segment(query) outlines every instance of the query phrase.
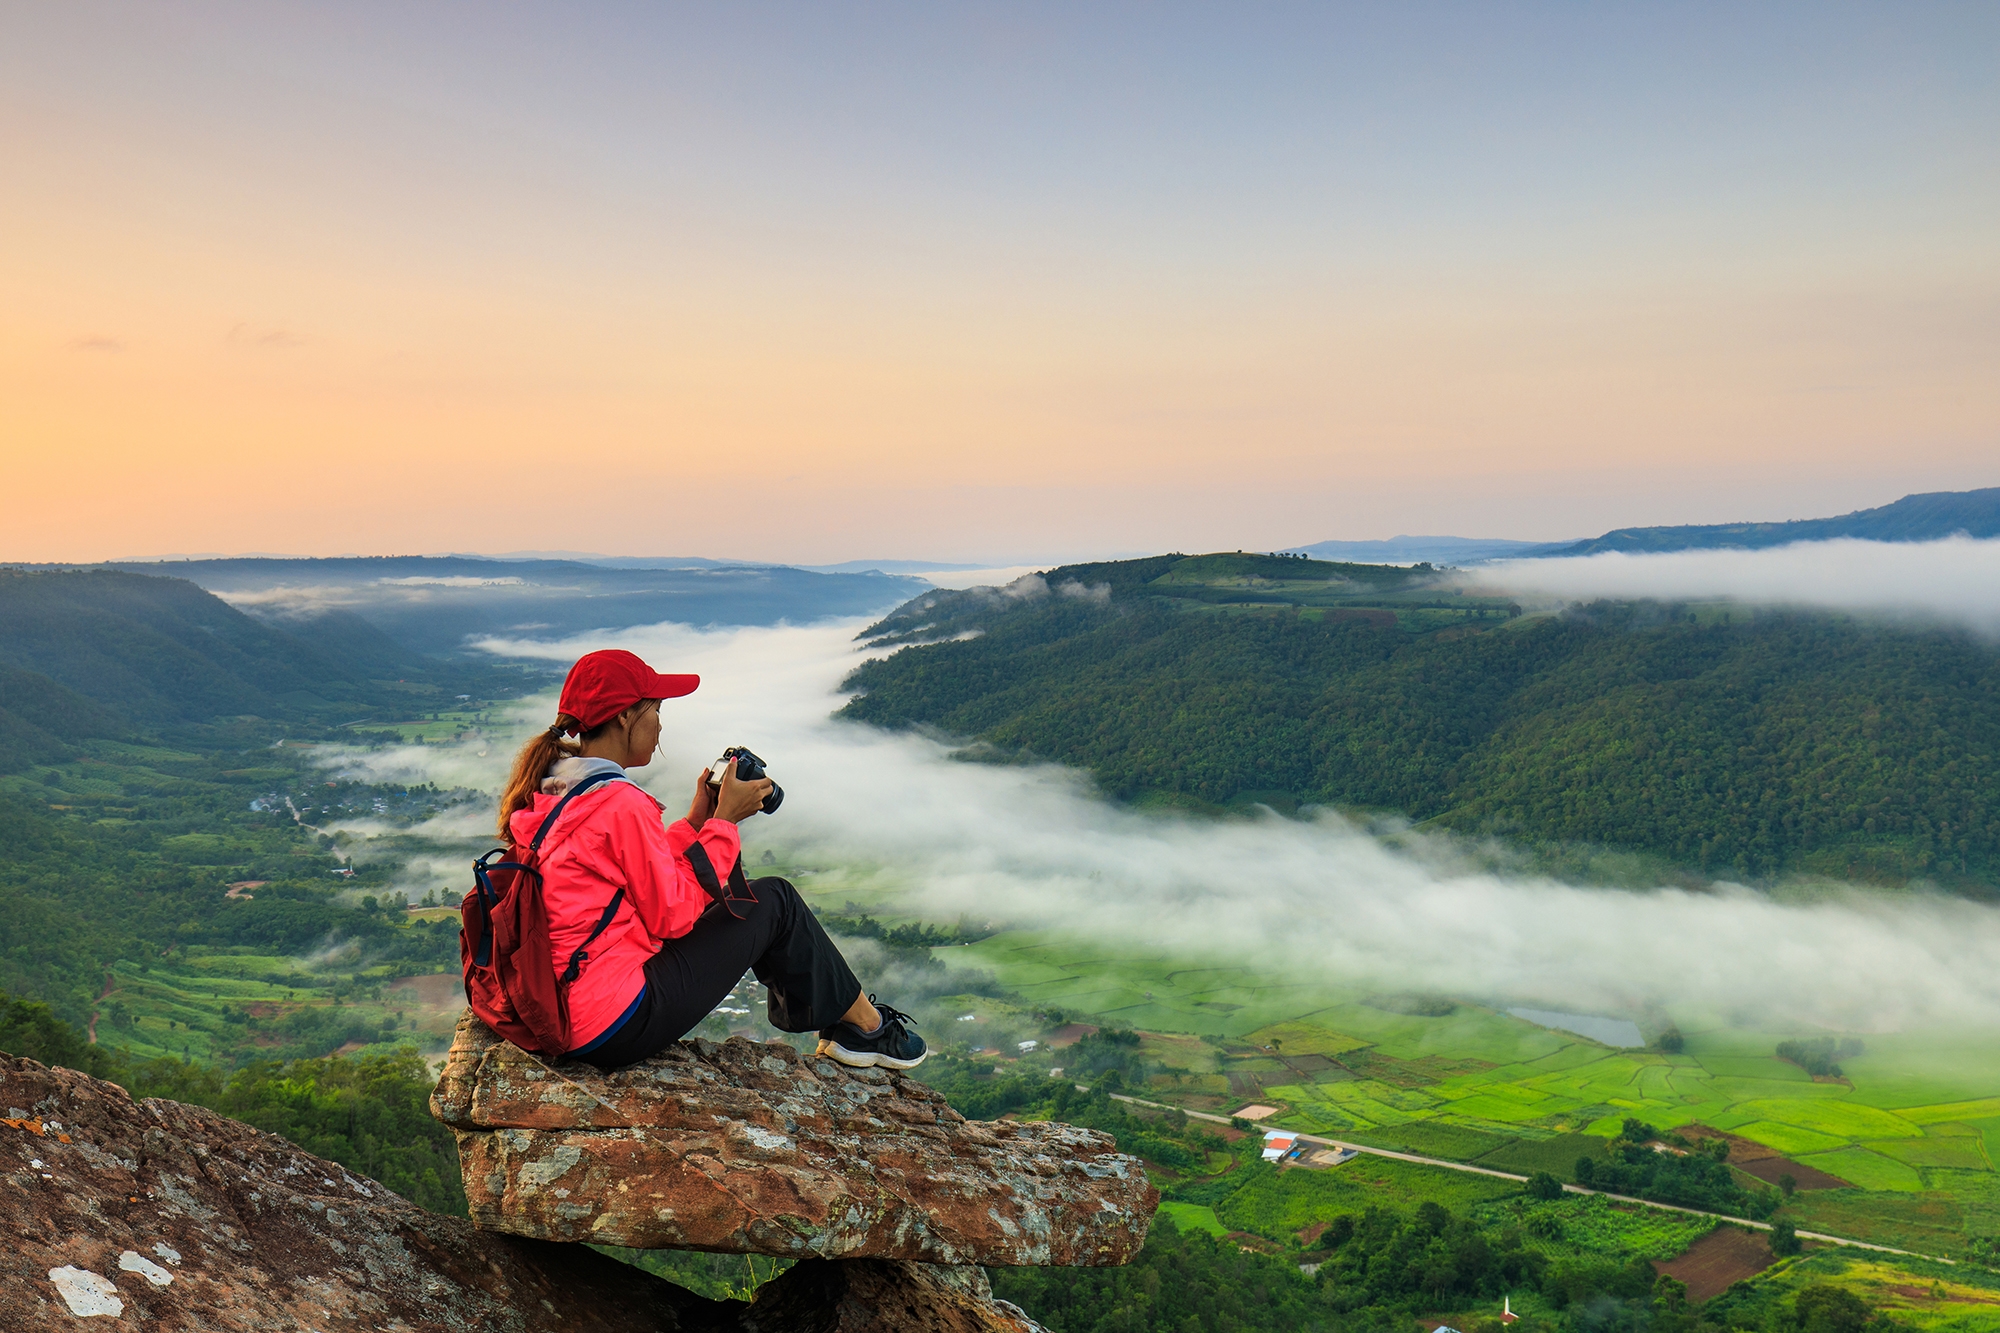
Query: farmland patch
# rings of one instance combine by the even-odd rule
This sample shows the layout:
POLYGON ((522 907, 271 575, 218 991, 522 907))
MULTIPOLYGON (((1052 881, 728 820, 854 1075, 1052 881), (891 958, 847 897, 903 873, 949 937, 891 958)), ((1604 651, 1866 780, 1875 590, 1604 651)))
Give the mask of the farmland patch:
POLYGON ((1921 1190, 1924 1184, 1918 1172, 1905 1164, 1868 1149, 1856 1146, 1833 1152, 1810 1155, 1799 1159, 1802 1164, 1837 1176, 1862 1189, 1911 1192, 1921 1190))
POLYGON ((1526 1246, 1552 1258, 1588 1255, 1618 1259, 1666 1259, 1681 1253, 1713 1226, 1712 1219, 1671 1211, 1616 1203, 1601 1195, 1566 1194, 1560 1199, 1543 1202, 1520 1196, 1475 1208, 1474 1217, 1486 1225, 1519 1225, 1526 1246))
POLYGON ((1912 1167, 1921 1168, 1931 1167, 1967 1170, 1984 1170, 1989 1166, 1981 1139, 1975 1136, 1927 1136, 1919 1139, 1869 1141, 1864 1146, 1912 1167))
POLYGON ((1247 1034, 1243 1041, 1260 1047, 1267 1046, 1281 1057, 1316 1055, 1335 1056, 1367 1046, 1367 1041, 1310 1022, 1296 1021, 1270 1025, 1247 1034))
POLYGON ((1224 1227, 1212 1209, 1206 1206, 1168 1201, 1161 1203, 1158 1211, 1172 1218, 1176 1226, 1183 1232, 1204 1231, 1219 1238, 1228 1234, 1228 1228, 1224 1227))
POLYGON ((1919 1137, 1922 1132, 1908 1120, 1883 1110, 1851 1102, 1826 1099, 1787 1098, 1754 1100, 1738 1105, 1735 1114, 1818 1132, 1848 1142, 1872 1139, 1919 1137))
POLYGON ((1655 1271, 1685 1283, 1690 1301, 1703 1302, 1726 1290, 1734 1283, 1754 1276, 1775 1262, 1766 1234, 1724 1224, 1717 1227, 1670 1261, 1653 1261, 1655 1271))
POLYGON ((1842 1137, 1771 1121, 1758 1121, 1737 1127, 1732 1136, 1754 1141, 1780 1154, 1800 1154, 1831 1151, 1847 1146, 1849 1141, 1842 1137))

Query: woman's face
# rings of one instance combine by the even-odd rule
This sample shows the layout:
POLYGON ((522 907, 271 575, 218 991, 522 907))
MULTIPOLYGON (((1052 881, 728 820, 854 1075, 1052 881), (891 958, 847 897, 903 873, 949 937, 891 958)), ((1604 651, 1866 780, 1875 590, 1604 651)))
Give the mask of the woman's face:
POLYGON ((647 700, 638 705, 638 712, 629 729, 627 743, 627 756, 622 766, 628 768, 641 767, 649 764, 657 748, 662 728, 659 712, 661 700, 647 700))

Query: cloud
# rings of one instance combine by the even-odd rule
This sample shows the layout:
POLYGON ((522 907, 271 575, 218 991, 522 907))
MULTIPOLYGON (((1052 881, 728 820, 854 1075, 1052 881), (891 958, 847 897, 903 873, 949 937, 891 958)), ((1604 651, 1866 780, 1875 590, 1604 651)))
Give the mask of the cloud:
POLYGON ((377 586, 411 588, 416 587, 477 588, 526 586, 526 580, 515 576, 497 577, 455 576, 432 577, 420 576, 378 578, 372 582, 377 586))
POLYGON ((260 589, 213 589, 213 595, 237 608, 264 608, 287 615, 308 617, 332 610, 364 604, 370 597, 360 589, 350 585, 279 585, 260 589))
MULTIPOLYGON (((1450 841, 1380 836, 1344 817, 1211 821, 1135 812, 1103 802, 1080 774, 1053 766, 1015 767, 957 763, 937 740, 832 722, 837 683, 856 662, 852 622, 707 632, 669 624, 552 643, 488 641, 488 648, 562 662, 594 647, 629 647, 661 670, 700 672, 702 689, 665 707, 662 757, 634 774, 674 813, 684 807, 698 768, 729 744, 750 744, 788 790, 783 811, 746 824, 746 844, 900 882, 935 920, 973 917, 1062 930, 1102 943, 1108 954, 1170 954, 1263 970, 1310 984, 1435 990, 1474 999, 1630 1015, 1659 1004, 1683 1021, 1714 1014, 1769 1028, 1808 1024, 1863 1031, 1942 1023, 2000 1024, 2000 910, 1922 892, 1894 897, 1831 885, 1810 902, 1787 902, 1735 885, 1626 891, 1495 872, 1450 841)), ((519 740, 553 716, 552 696, 522 702, 516 736, 477 759, 467 746, 354 752, 345 771, 400 781, 422 778, 495 790, 519 740)), ((457 811, 435 840, 479 849, 457 811)))
POLYGON ((103 353, 115 353, 125 351, 125 343, 118 339, 101 335, 92 334, 81 337, 73 341, 70 345, 73 350, 103 353))
POLYGON ((285 350, 305 345, 305 339, 282 327, 241 323, 232 327, 226 340, 233 344, 272 350, 285 350))
POLYGON ((1706 550, 1645 554, 1606 553, 1578 558, 1504 560, 1462 572, 1454 579, 1470 588, 1571 601, 1605 598, 1648 598, 1674 601, 1724 599, 1753 604, 1830 609, 1892 618, 1942 621, 1990 634, 2000 633, 2000 540, 1955 537, 1923 543, 1892 543, 1842 539, 1755 550, 1706 550))
POLYGON ((331 610, 367 606, 404 606, 437 601, 441 597, 495 591, 495 596, 508 596, 516 589, 530 590, 534 595, 551 596, 583 590, 548 584, 531 584, 519 577, 437 576, 414 576, 371 579, 357 582, 301 585, 282 584, 254 589, 213 588, 214 595, 239 608, 261 608, 286 616, 309 617, 331 610))
POLYGON ((1057 595, 1106 605, 1110 600, 1111 590, 1109 585, 1103 583, 1087 586, 1072 578, 1056 586, 1054 590, 1057 595))

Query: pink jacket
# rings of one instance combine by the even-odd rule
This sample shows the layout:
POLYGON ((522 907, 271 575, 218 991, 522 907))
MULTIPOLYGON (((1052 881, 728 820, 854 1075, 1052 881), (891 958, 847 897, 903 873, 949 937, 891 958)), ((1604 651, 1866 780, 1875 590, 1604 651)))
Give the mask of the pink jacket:
MULTIPOLYGON (((570 1050, 582 1047, 607 1031, 636 1002, 644 985, 643 965, 667 940, 686 935, 710 900, 685 857, 687 846, 699 840, 724 881, 740 856, 740 832, 734 823, 710 818, 698 833, 685 818, 663 828, 661 804, 629 781, 612 781, 577 796, 543 842, 540 858, 554 969, 559 976, 621 887, 626 894, 611 924, 588 946, 588 958, 569 990, 570 1050)), ((526 847, 559 798, 545 792, 536 796, 533 806, 513 812, 509 824, 516 847, 526 847)))

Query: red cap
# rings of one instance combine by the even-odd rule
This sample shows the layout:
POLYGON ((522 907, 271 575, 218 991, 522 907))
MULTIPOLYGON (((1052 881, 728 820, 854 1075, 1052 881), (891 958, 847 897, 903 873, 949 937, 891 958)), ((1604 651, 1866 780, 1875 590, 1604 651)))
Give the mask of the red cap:
POLYGON ((574 664, 565 681, 558 706, 559 713, 576 719, 586 731, 601 725, 642 700, 678 697, 692 693, 699 686, 700 676, 693 674, 659 674, 635 654, 624 650, 600 650, 585 655, 574 664))

